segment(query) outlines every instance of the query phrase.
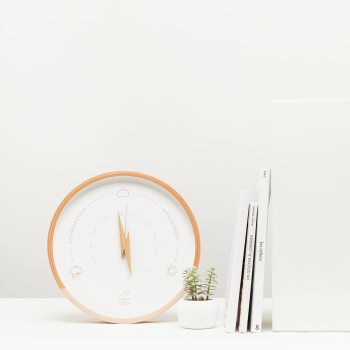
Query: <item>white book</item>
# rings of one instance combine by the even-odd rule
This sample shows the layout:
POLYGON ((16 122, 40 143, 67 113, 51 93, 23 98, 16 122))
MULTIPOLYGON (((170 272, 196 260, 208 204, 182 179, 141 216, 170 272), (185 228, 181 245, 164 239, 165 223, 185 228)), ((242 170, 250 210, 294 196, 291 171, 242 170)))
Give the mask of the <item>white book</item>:
POLYGON ((240 291, 245 242, 246 238, 248 214, 250 195, 250 191, 243 190, 245 191, 240 191, 240 194, 238 202, 236 222, 234 235, 232 243, 231 253, 227 283, 226 294, 226 302, 224 322, 225 332, 235 332, 236 327, 238 306, 240 291))
POLYGON ((263 296, 266 253, 266 247, 268 223, 268 217, 270 197, 270 168, 265 167, 260 169, 259 192, 259 199, 258 204, 259 212, 257 220, 256 246, 255 251, 254 266, 252 286, 251 307, 249 321, 249 330, 252 332, 261 332, 262 324, 263 296))
POLYGON ((242 293, 240 306, 238 331, 241 333, 246 333, 247 331, 249 311, 251 292, 251 287, 254 264, 254 252, 255 246, 256 228, 256 224, 258 207, 257 203, 251 203, 249 210, 248 224, 246 242, 244 264, 243 272, 242 289, 242 293))

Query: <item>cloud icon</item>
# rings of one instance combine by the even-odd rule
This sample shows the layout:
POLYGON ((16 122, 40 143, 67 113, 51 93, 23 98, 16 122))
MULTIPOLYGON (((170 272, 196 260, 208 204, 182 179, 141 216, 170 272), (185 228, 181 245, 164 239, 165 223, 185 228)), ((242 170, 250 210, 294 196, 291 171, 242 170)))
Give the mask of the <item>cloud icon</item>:
POLYGON ((71 274, 73 279, 77 276, 78 278, 83 272, 82 268, 78 266, 74 266, 70 271, 71 274))
POLYGON ((128 190, 124 189, 122 189, 118 191, 116 195, 118 197, 122 198, 129 197, 129 195, 130 195, 128 190))

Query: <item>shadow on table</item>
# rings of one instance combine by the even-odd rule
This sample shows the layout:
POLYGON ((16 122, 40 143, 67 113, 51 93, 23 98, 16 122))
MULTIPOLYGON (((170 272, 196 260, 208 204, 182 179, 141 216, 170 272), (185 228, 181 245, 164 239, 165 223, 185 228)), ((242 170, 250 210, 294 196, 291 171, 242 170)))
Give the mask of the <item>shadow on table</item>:
MULTIPOLYGON (((68 314, 68 313, 64 314, 60 313, 61 314, 53 314, 47 315, 46 319, 53 322, 74 323, 99 324, 110 324, 107 322, 98 320, 86 314, 82 313, 72 313, 68 314)), ((174 322, 178 321, 176 313, 165 313, 158 316, 151 320, 142 322, 140 323, 155 323, 174 322)))
POLYGON ((272 313, 271 309, 268 309, 263 311, 262 331, 263 332, 271 332, 272 330, 272 313))
MULTIPOLYGON (((66 313, 51 313, 46 316, 46 320, 53 322, 73 323, 88 324, 110 324, 107 322, 101 321, 94 318, 76 309, 76 312, 66 313)), ((143 323, 159 323, 174 322, 178 322, 177 314, 175 309, 171 309, 166 312, 162 314, 157 316, 151 320, 142 322, 143 323)), ((272 332, 272 315, 271 308, 264 308, 263 314, 262 331, 265 332, 272 332)), ((223 318, 221 316, 220 320, 223 318)))
POLYGON ((108 322, 101 321, 94 318, 86 314, 81 313, 83 314, 71 313, 72 314, 67 313, 65 314, 53 314, 47 315, 46 320, 53 322, 71 323, 75 323, 96 324, 108 324, 108 322))

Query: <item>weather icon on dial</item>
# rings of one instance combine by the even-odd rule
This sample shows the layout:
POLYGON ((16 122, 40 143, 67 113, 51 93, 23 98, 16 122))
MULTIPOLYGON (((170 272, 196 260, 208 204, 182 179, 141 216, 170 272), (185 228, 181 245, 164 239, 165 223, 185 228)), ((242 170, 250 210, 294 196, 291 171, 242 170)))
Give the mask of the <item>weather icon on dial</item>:
POLYGON ((71 274, 73 279, 76 277, 79 278, 82 273, 83 275, 83 269, 79 266, 74 266, 70 271, 71 274))
POLYGON ((123 188, 117 192, 116 196, 120 198, 125 198, 130 196, 129 191, 123 188))
POLYGON ((172 264, 171 264, 167 266, 165 271, 167 275, 167 276, 172 277, 173 277, 177 274, 178 270, 176 266, 172 264))

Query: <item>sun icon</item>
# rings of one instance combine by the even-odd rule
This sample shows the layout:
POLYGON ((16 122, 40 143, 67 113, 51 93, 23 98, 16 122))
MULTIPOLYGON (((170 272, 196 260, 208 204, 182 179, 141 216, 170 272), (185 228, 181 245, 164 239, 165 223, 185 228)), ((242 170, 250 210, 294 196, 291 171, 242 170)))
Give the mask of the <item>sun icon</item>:
POLYGON ((173 277, 177 274, 178 270, 176 266, 172 264, 171 264, 166 267, 165 271, 167 275, 167 276, 172 277, 173 277))

